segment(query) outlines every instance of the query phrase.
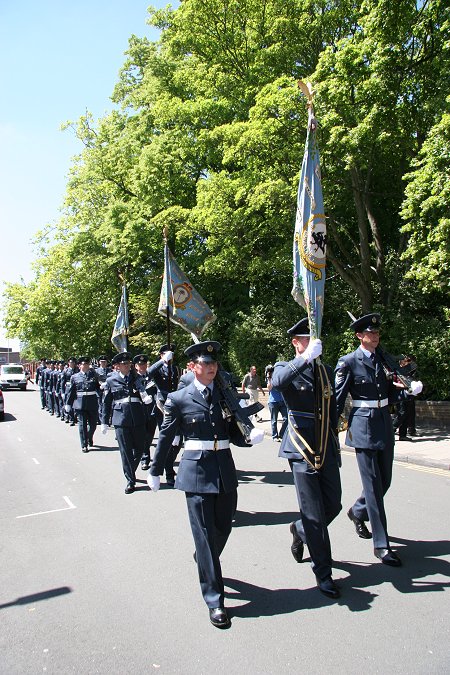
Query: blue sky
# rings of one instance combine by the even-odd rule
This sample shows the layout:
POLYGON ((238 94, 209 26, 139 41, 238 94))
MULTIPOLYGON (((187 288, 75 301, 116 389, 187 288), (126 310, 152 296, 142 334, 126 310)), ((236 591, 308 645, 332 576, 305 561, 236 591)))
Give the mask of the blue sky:
MULTIPOLYGON (((70 130, 60 131, 60 125, 68 120, 75 121, 89 109, 97 119, 113 108, 110 98, 125 58, 129 37, 133 34, 153 40, 158 38, 157 32, 146 24, 148 4, 158 8, 169 3, 163 0, 75 0, 0 0, 0 233, 1 251, 0 282, 30 282, 33 276, 31 265, 34 255, 31 240, 37 231, 59 219, 71 158, 83 149, 70 130)), ((0 324, 0 346, 6 346, 4 331, 0 324)), ((16 347, 17 342, 11 340, 10 346, 16 347)))

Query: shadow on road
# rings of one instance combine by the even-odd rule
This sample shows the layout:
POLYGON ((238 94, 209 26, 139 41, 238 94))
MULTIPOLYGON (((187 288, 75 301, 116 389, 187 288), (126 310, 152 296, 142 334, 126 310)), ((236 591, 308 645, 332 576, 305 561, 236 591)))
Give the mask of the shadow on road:
POLYGON ((235 515, 235 519, 233 523, 233 527, 242 527, 263 525, 267 526, 272 525, 277 525, 288 524, 298 519, 298 512, 247 512, 238 510, 235 515))
POLYGON ((224 577, 225 586, 230 587, 233 591, 225 591, 225 595, 229 602, 236 601, 248 601, 244 604, 229 608, 229 615, 242 618, 253 618, 263 616, 270 616, 287 614, 303 610, 316 609, 336 603, 349 607, 350 611, 363 611, 369 609, 376 594, 358 589, 347 588, 347 583, 344 589, 341 581, 337 584, 343 591, 342 597, 336 601, 329 599, 320 592, 315 586, 303 589, 292 588, 286 589, 270 589, 254 585, 244 581, 224 577))
POLYGON ((238 481, 243 483, 256 482, 260 482, 273 485, 278 485, 282 486, 287 485, 293 485, 292 473, 288 470, 267 472, 261 471, 247 471, 237 470, 238 481))
POLYGON ((43 600, 45 600, 62 595, 64 595, 72 592, 72 588, 65 586, 57 588, 20 597, 13 601, 6 603, 0 605, 0 609, 2 609, 13 606, 31 604, 43 600))
POLYGON ((5 412, 4 415, 4 421, 6 422, 17 421, 17 418, 13 415, 10 413, 5 412))

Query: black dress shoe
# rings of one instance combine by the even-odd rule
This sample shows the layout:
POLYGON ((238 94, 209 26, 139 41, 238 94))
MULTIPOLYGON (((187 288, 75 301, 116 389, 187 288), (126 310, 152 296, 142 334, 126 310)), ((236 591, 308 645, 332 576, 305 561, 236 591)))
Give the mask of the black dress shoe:
POLYGON ((354 523, 356 532, 360 538, 367 539, 371 539, 372 535, 365 524, 365 522, 355 516, 351 507, 347 513, 350 520, 354 523))
POLYGON ((301 563, 303 558, 304 548, 304 544, 297 532, 294 522, 290 524, 290 531, 293 537, 293 541, 291 547, 291 551, 294 558, 296 562, 301 563))
POLYGON ((125 493, 126 494, 130 494, 134 492, 135 490, 135 484, 130 482, 131 483, 128 483, 124 491, 125 493))
POLYGON ((83 453, 88 453, 89 451, 88 447, 83 447, 82 450, 83 453))
POLYGON ((410 437, 406 436, 399 436, 399 441, 412 441, 412 439, 410 437))
POLYGON ((210 621, 215 627, 224 628, 228 627, 230 624, 230 620, 224 607, 218 607, 216 608, 210 608, 209 613, 210 621))
POLYGON ((336 585, 331 576, 321 579, 317 578, 317 585, 319 589, 322 593, 328 597, 335 599, 340 598, 340 592, 336 585))
POLYGON ((174 487, 175 483, 175 477, 166 477, 166 484, 171 487, 174 487))
POLYGON ((398 567, 402 565, 401 560, 395 552, 388 548, 374 548, 374 556, 381 560, 382 563, 391 566, 398 567))

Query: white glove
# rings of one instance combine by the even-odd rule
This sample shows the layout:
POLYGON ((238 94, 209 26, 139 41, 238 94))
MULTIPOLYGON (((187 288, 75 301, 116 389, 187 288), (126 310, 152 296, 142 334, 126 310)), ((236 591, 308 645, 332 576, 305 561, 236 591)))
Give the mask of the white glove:
POLYGON ((66 413, 70 413, 71 409, 71 406, 66 404, 64 407, 64 409, 66 413))
POLYGON ((172 442, 172 446, 178 446, 180 443, 180 435, 176 435, 178 436, 175 436, 172 442))
POLYGON ((259 429, 253 428, 250 433, 250 440, 252 444, 253 445, 258 444, 262 442, 264 438, 264 431, 259 429))
POLYGON ((315 358, 319 357, 322 353, 322 343, 320 339, 311 339, 307 347, 301 356, 310 364, 315 358))
POLYGON ((150 486, 151 491, 157 492, 159 490, 160 486, 160 476, 154 476, 149 473, 147 477, 147 481, 149 488, 150 486))
POLYGON ((166 363, 172 360, 173 358, 173 352, 171 351, 166 351, 162 356, 162 360, 166 363))
POLYGON ((104 382, 100 384, 100 390, 104 390, 106 386, 106 382, 104 382))
POLYGON ((101 424, 101 432, 104 436, 107 433, 108 427, 106 424, 101 424))
POLYGON ((420 381, 411 381, 410 389, 410 393, 415 396, 421 393, 423 389, 423 383, 420 381))
POLYGON ((153 396, 145 394, 146 393, 141 392, 141 398, 143 403, 147 405, 151 404, 153 401, 153 396))

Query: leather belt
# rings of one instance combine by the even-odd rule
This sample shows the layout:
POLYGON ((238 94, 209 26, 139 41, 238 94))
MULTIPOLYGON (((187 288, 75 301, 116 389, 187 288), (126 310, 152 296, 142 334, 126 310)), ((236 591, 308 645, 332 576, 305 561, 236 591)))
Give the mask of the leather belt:
POLYGON ((315 419, 315 414, 313 413, 293 410, 289 410, 288 413, 290 415, 302 417, 310 419, 315 419))
POLYGON ((223 449, 229 449, 230 445, 228 440, 222 440, 206 441, 194 439, 192 440, 186 440, 184 444, 184 450, 202 450, 217 451, 223 449))
POLYGON ((353 400, 352 405, 353 407, 366 408, 382 408, 388 406, 388 398, 377 400, 353 400))
POLYGON ((98 393, 94 391, 92 392, 78 392, 77 390, 77 396, 84 396, 95 395, 98 393))
POLYGON ((137 397, 128 396, 130 397, 128 397, 123 398, 114 400, 114 403, 122 403, 141 402, 141 399, 137 397))

